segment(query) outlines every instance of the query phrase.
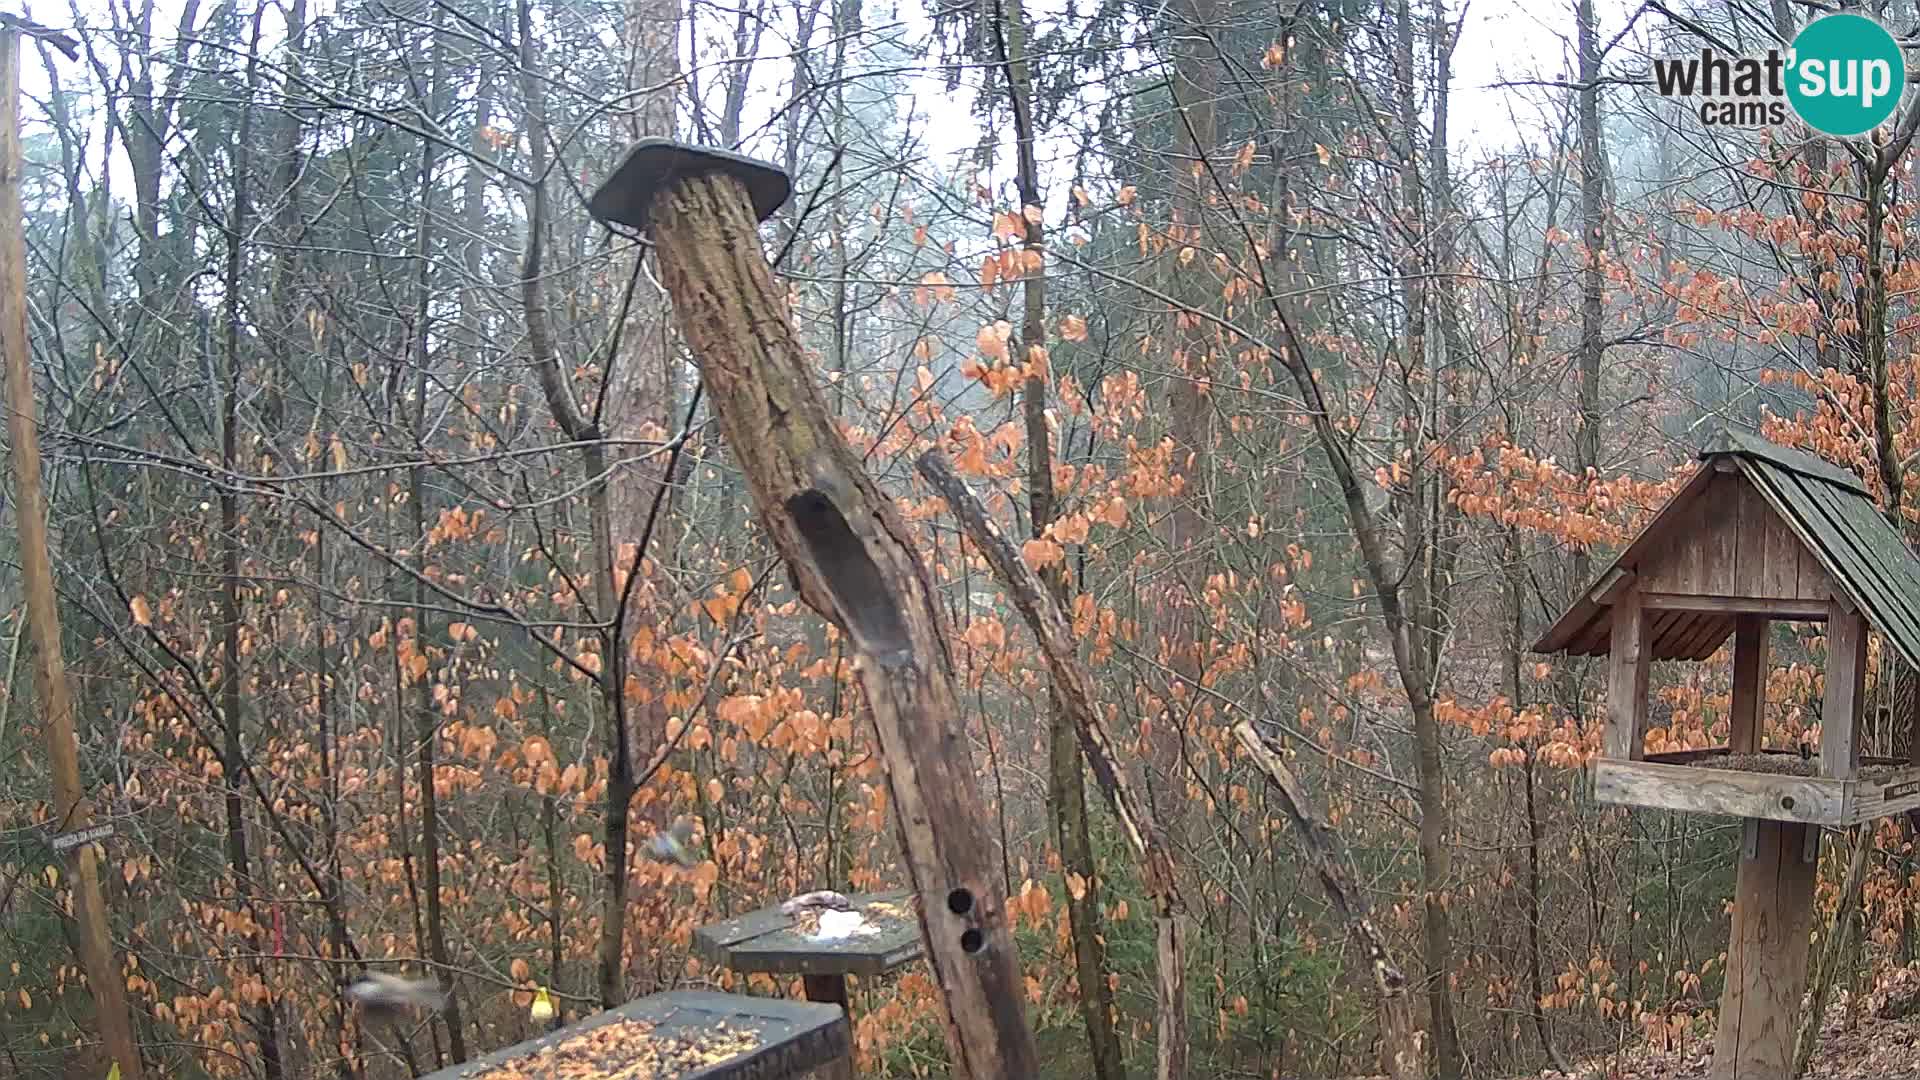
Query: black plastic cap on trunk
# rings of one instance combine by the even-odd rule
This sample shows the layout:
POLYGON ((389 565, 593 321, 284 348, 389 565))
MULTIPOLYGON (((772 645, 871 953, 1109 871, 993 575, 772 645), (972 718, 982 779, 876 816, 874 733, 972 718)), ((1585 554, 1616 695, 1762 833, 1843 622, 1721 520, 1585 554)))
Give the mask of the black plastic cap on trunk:
POLYGON ((660 137, 642 138, 629 149, 610 177, 593 193, 588 202, 589 213, 598 221, 622 224, 644 232, 648 227, 648 212, 655 198, 682 180, 697 175, 719 173, 738 178, 746 187, 757 220, 764 221, 785 203, 791 192, 791 181, 786 171, 764 162, 727 151, 709 148, 660 137))

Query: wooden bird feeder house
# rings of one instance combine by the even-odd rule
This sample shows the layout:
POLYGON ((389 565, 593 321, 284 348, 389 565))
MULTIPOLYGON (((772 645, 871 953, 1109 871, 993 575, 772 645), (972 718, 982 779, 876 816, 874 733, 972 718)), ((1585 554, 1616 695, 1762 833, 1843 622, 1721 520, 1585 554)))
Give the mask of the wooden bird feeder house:
POLYGON ((1601 754, 1592 767, 1595 796, 1601 802, 1743 818, 1745 823, 1713 1076, 1718 1080, 1784 1080, 1790 1073, 1795 1021, 1804 988, 1820 827, 1851 825, 1920 808, 1920 765, 1860 754, 1868 627, 1880 631, 1884 645, 1920 668, 1920 562, 1879 511, 1863 481, 1826 461, 1743 433, 1728 431, 1700 452, 1700 467, 1624 552, 1533 647, 1536 652, 1608 657, 1607 708, 1601 754), (1651 660, 1706 660, 1732 637, 1733 673, 1728 745, 1709 749, 1647 754, 1649 664, 1651 660), (1764 745, 1768 625, 1774 621, 1825 622, 1828 648, 1818 754, 1764 745))

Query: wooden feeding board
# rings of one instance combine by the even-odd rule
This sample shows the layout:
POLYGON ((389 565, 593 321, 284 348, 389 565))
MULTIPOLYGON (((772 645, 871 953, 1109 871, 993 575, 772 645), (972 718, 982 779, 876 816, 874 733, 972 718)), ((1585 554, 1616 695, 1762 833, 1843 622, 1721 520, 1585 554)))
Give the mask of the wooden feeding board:
POLYGON ((686 989, 648 996, 546 1036, 515 1045, 473 1062, 432 1073, 424 1080, 786 1080, 847 1058, 852 1046, 844 1012, 833 1006, 686 989))
POLYGON ((873 932, 823 940, 814 936, 775 905, 694 931, 695 951, 737 972, 789 973, 815 976, 878 975, 919 958, 922 954, 922 938, 911 891, 903 890, 876 894, 850 894, 848 898, 873 932))
POLYGON ((1639 761, 1602 758, 1594 764, 1595 797, 1602 802, 1728 816, 1835 826, 1851 825, 1920 808, 1920 766, 1883 758, 1863 758, 1854 779, 1816 776, 1819 758, 1807 760, 1791 750, 1735 754, 1724 748, 1650 755, 1639 761))

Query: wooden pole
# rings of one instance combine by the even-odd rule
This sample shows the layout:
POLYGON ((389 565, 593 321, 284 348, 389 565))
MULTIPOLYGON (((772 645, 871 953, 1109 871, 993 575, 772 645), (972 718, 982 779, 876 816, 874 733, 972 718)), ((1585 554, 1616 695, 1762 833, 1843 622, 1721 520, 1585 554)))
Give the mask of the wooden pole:
POLYGON ((1741 614, 1736 617, 1729 747, 1732 753, 1752 753, 1760 750, 1764 736, 1766 685, 1768 670, 1768 617, 1756 614, 1741 614))
POLYGON ((757 226, 788 194, 785 175, 764 164, 665 140, 641 142, 590 204, 598 216, 649 229, 677 323, 698 361, 702 383, 755 504, 758 516, 803 600, 845 632, 876 734, 932 972, 947 1010, 947 1041, 954 1077, 981 1080, 1038 1076, 1037 1060, 1023 1005, 1025 994, 1002 880, 952 675, 941 611, 926 567, 894 502, 878 489, 828 413, 763 251, 757 226))
POLYGON ((1712 1080, 1786 1080, 1790 1075, 1795 1038, 1795 1020, 1804 990, 1817 862, 1808 856, 1808 830, 1818 826, 1768 820, 1748 820, 1747 834, 1758 838, 1752 850, 1743 849, 1738 872, 1727 966, 1711 1074, 1712 1080))
POLYGON ((1867 629, 1864 617, 1850 605, 1836 599, 1832 603, 1827 628, 1828 655, 1826 664, 1820 747, 1820 772, 1822 776, 1846 780, 1854 779, 1858 766, 1859 744, 1864 698, 1864 684, 1867 655, 1867 629))
MULTIPOLYGON (((0 23, 0 280, 0 346, 4 355, 20 556, 30 632, 38 660, 35 670, 36 691, 45 719, 53 778, 56 834, 85 830, 91 823, 91 810, 82 790, 72 701, 64 663, 50 560, 26 313, 24 218, 21 196, 24 161, 20 129, 20 30, 0 23)), ((94 999, 98 1031, 111 1058, 118 1063, 121 1080, 141 1080, 143 1074, 119 964, 110 939, 98 857, 93 842, 70 847, 67 857, 73 887, 78 956, 94 999)))
POLYGON ((1639 760, 1643 757, 1648 713, 1647 701, 1650 649, 1646 640, 1647 624, 1638 588, 1630 586, 1614 603, 1612 612, 1608 696, 1603 751, 1605 757, 1617 760, 1639 760))

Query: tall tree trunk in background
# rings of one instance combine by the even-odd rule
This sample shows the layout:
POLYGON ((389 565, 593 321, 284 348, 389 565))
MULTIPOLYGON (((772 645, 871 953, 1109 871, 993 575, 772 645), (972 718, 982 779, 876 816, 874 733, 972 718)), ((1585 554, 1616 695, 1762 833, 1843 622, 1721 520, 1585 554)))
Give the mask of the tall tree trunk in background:
MULTIPOLYGON (((665 440, 675 425, 676 342, 668 300, 649 274, 641 273, 634 287, 631 306, 620 332, 619 354, 611 358, 604 403, 586 416, 607 439, 665 440)), ((625 30, 630 90, 645 90, 628 116, 631 137, 673 137, 677 132, 677 105, 681 91, 680 31, 683 15, 680 0, 629 0, 625 30)), ((677 503, 672 490, 675 478, 664 473, 670 458, 657 453, 621 468, 602 489, 606 506, 609 560, 618 559, 627 544, 640 544, 656 503, 660 508, 647 547, 654 552, 674 551, 678 544, 677 503)), ((631 754, 636 760, 651 761, 666 738, 665 686, 642 670, 622 742, 631 742, 631 754)), ((609 659, 619 658, 623 679, 610 683, 618 712, 629 713, 624 691, 626 642, 635 628, 664 621, 669 615, 646 600, 668 592, 655 558, 656 574, 633 591, 629 610, 615 612, 611 604, 599 614, 604 620, 619 616, 609 659)), ((611 460, 620 461, 645 453, 645 448, 614 443, 611 460)), ((635 550, 626 569, 640 575, 649 551, 635 550)), ((666 827, 667 804, 663 800, 651 814, 654 828, 666 827)), ((649 257, 637 248, 630 257, 639 260, 649 257)), ((604 461, 606 449, 593 451, 604 461)), ((624 765, 631 780, 633 763, 624 765)), ((603 956, 603 990, 607 975, 603 956)))
MULTIPOLYGON (((1222 61, 1213 41, 1220 30, 1221 0, 1177 0, 1174 86, 1178 108, 1176 152, 1170 156, 1176 167, 1173 229, 1182 244, 1204 252, 1207 235, 1206 213, 1214 183, 1205 163, 1217 144, 1217 102, 1222 61)), ((1213 401, 1202 385, 1212 372, 1213 327, 1182 311, 1176 317, 1183 330, 1176 337, 1179 359, 1171 386, 1169 425, 1175 448, 1174 474, 1184 481, 1171 509, 1169 542, 1176 553, 1198 542, 1205 529, 1213 434, 1213 401)), ((1197 308, 1211 299, 1199 286, 1189 287, 1177 276, 1173 294, 1197 308)), ((1178 259, 1173 273, 1181 275, 1178 259)))
POLYGON ((600 670, 592 677, 604 715, 609 765, 606 794, 604 895, 597 982, 601 1003, 607 1010, 625 1003, 625 940, 629 855, 629 821, 635 789, 635 755, 625 692, 627 651, 620 637, 610 487, 606 481, 607 456, 602 434, 579 409, 569 373, 561 369, 553 340, 542 269, 547 196, 543 175, 547 165, 548 127, 543 82, 532 31, 531 0, 517 0, 520 76, 531 156, 529 174, 536 178, 529 196, 527 237, 521 276, 522 298, 531 363, 555 423, 568 440, 581 444, 582 479, 586 484, 591 536, 590 547, 593 615, 611 630, 601 635, 600 670))
MULTIPOLYGON (((1581 147, 1581 221, 1584 258, 1581 273, 1578 414, 1574 461, 1577 482, 1587 486, 1597 477, 1601 428, 1600 412, 1603 350, 1603 269, 1601 261, 1606 242, 1604 195, 1605 165, 1599 105, 1600 52, 1593 0, 1577 0, 1576 11, 1579 74, 1578 119, 1581 147)), ((1572 589, 1577 592, 1591 586, 1591 557, 1584 546, 1575 546, 1572 557, 1572 589)))
MULTIPOLYGON (((415 571, 411 611, 414 627, 410 676, 415 687, 415 754, 419 793, 427 946, 447 1003, 440 1016, 447 1030, 449 1052, 454 1063, 464 1063, 468 1057, 445 928, 436 755, 439 735, 439 709, 434 699, 431 657, 435 638, 427 588, 430 500, 424 464, 409 468, 410 541, 415 571)), ((418 215, 415 237, 416 298, 411 346, 414 379, 409 420, 417 458, 428 453, 427 403, 432 387, 431 319, 433 252, 434 176, 439 160, 439 142, 422 139, 418 180, 418 215)), ((426 106, 432 122, 440 124, 445 111, 447 50, 442 35, 445 6, 435 4, 427 70, 431 71, 426 106)))
POLYGON ((1212 458, 1215 439, 1215 404, 1210 387, 1220 335, 1215 326, 1197 315, 1218 305, 1205 253, 1219 242, 1208 235, 1216 178, 1207 163, 1216 151, 1222 56, 1216 44, 1224 7, 1220 0, 1177 0, 1170 13, 1174 141, 1167 158, 1174 163, 1171 235, 1173 258, 1167 265, 1167 292, 1175 299, 1167 426, 1172 445, 1171 475, 1181 486, 1172 495, 1159 531, 1172 563, 1156 591, 1158 632, 1164 641, 1165 661, 1184 694, 1169 693, 1149 731, 1143 735, 1149 793, 1155 813, 1176 849, 1185 849, 1188 818, 1187 733, 1192 722, 1202 668, 1203 623, 1198 601, 1202 543, 1210 524, 1212 458))
MULTIPOLYGON (((1028 30, 1021 0, 1002 0, 994 28, 1007 83, 1016 136, 1018 189, 1025 232, 1024 247, 1036 260, 1023 276, 1023 315, 1016 359, 1030 366, 1023 387, 1023 407, 1028 458, 1029 510, 1033 537, 1042 537, 1056 517, 1051 436, 1045 411, 1051 366, 1046 356, 1046 287, 1044 218, 1026 210, 1044 211, 1037 166, 1032 102, 1033 80, 1027 57, 1028 30)), ((1087 1031, 1092 1074, 1100 1080, 1125 1080, 1125 1066, 1107 974, 1099 876, 1090 841, 1081 753, 1075 724, 1055 688, 1050 694, 1049 747, 1049 809, 1062 863, 1081 1012, 1087 1031), (1077 892, 1074 881, 1085 882, 1077 892)), ((1040 571, 1043 585, 1065 612, 1068 586, 1064 559, 1040 571)))
MULTIPOLYGON (((1406 322, 1402 383, 1403 412, 1400 418, 1407 462, 1416 472, 1427 455, 1435 417, 1423 389, 1431 379, 1427 363, 1427 280, 1432 260, 1425 193, 1416 154, 1424 144, 1417 109, 1413 46, 1415 35, 1409 0, 1398 0, 1392 12, 1397 28, 1395 66, 1403 144, 1400 171, 1405 252, 1402 258, 1402 290, 1406 322)), ((1434 1063, 1442 1080, 1456 1080, 1464 1071, 1450 986, 1453 971, 1450 909, 1451 861, 1445 775, 1439 725, 1430 708, 1413 716, 1420 810, 1419 840, 1424 900, 1424 951, 1434 1063)), ((1427 508, 1412 475, 1402 497, 1402 549, 1409 564, 1403 592, 1408 633, 1416 640, 1418 661, 1407 674, 1421 684, 1423 697, 1432 695, 1439 638, 1428 576, 1418 570, 1418 561, 1430 557, 1427 508)))
MULTIPOLYGON (((222 756, 227 857, 238 910, 257 914, 258 895, 252 872, 240 780, 247 763, 243 732, 244 655, 252 650, 242 645, 241 593, 250 586, 243 580, 240 499, 231 486, 223 486, 219 495, 222 557, 220 597, 223 649, 220 685, 224 743, 222 756)), ((243 380, 242 325, 243 252, 250 225, 251 144, 255 111, 251 103, 258 88, 258 52, 263 8, 254 10, 246 62, 247 105, 242 106, 233 144, 231 205, 225 227, 225 267, 223 281, 223 385, 221 389, 221 463, 229 476, 247 471, 240 458, 238 408, 243 380)), ((251 1020, 259 1042, 262 1071, 267 1080, 279 1080, 282 1070, 276 999, 262 958, 252 964, 266 990, 251 1020)), ((248 946, 257 958, 265 955, 258 929, 248 932, 248 946)), ((239 16, 229 7, 226 17, 237 20, 239 16)))

